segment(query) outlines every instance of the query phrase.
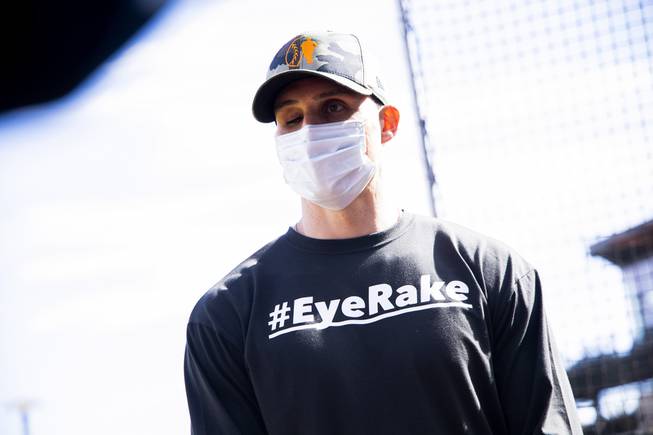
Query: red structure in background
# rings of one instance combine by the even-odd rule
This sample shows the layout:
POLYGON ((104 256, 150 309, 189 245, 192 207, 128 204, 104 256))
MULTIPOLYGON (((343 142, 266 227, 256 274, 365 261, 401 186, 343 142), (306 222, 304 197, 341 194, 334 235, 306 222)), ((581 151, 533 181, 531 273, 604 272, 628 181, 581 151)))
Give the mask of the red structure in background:
MULTIPOLYGON (((653 382, 653 219, 638 226, 612 236, 590 247, 590 254, 604 258, 620 268, 622 272, 625 289, 632 304, 638 330, 633 348, 626 354, 612 354, 589 358, 580 361, 567 371, 577 401, 590 401, 599 412, 599 396, 605 389, 627 385, 642 385, 653 382)), ((637 412, 610 419, 606 419, 597 411, 597 421, 593 426, 584 428, 586 434, 632 434, 653 433, 653 395, 650 388, 641 388, 640 393, 639 406, 637 412)))

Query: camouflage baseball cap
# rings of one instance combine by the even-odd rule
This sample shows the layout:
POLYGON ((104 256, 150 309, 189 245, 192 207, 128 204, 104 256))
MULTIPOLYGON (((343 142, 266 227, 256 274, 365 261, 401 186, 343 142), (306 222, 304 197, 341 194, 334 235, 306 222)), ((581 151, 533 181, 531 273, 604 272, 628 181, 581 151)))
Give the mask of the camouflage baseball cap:
POLYGON ((283 45, 274 57, 269 67, 265 81, 258 89, 253 100, 252 109, 254 116, 258 121, 265 123, 275 121, 273 106, 277 94, 290 83, 304 77, 324 77, 363 95, 371 95, 383 104, 387 104, 383 86, 376 72, 368 52, 364 50, 358 37, 354 35, 326 31, 324 32, 307 32, 299 34, 283 45))

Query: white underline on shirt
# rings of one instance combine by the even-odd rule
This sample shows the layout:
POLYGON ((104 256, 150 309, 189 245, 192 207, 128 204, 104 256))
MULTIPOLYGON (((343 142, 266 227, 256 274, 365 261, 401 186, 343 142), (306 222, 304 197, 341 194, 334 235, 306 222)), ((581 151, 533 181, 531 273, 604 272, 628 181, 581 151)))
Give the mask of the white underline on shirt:
POLYGON ((356 324, 367 324, 395 316, 410 312, 414 312, 434 308, 455 307, 472 308, 472 305, 461 302, 438 302, 429 304, 408 307, 401 309, 388 312, 370 318, 362 319, 352 319, 327 323, 321 322, 318 323, 304 324, 287 328, 276 332, 269 335, 269 340, 283 334, 296 331, 308 329, 325 329, 331 327, 335 327, 356 324))

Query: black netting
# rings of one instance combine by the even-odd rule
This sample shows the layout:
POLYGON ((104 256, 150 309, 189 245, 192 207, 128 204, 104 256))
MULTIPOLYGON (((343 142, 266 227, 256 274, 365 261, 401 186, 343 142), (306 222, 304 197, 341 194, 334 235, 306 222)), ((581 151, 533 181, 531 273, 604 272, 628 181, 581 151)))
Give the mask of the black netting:
POLYGON ((653 1, 510 1, 400 0, 417 99, 425 133, 424 148, 432 166, 435 204, 438 215, 507 241, 542 272, 546 303, 560 350, 565 358, 586 433, 653 433, 653 1))

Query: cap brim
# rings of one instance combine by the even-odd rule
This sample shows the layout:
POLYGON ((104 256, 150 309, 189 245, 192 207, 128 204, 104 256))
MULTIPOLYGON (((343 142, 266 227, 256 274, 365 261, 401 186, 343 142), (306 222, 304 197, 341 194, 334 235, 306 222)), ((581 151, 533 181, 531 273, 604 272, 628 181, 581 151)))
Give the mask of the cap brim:
POLYGON ((371 95, 373 91, 347 78, 326 72, 306 70, 288 70, 278 74, 265 81, 258 89, 253 99, 252 110, 254 116, 259 122, 268 123, 275 120, 273 105, 278 93, 286 86, 292 82, 302 78, 311 77, 322 77, 335 82, 363 95, 371 95))

